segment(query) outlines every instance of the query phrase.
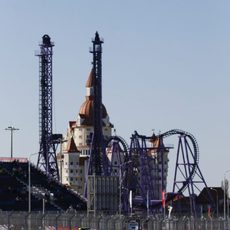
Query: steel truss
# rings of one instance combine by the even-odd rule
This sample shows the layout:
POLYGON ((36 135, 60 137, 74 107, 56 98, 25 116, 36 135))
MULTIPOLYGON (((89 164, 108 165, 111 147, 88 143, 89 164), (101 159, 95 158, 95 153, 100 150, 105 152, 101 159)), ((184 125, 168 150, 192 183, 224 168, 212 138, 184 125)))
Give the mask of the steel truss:
MULTIPOLYGON (((195 138, 192 134, 184 131, 175 129, 176 130, 171 130, 165 133, 161 134, 160 138, 165 138, 169 136, 178 135, 178 143, 175 168, 174 175, 173 189, 173 193, 182 194, 187 193, 190 199, 190 212, 192 216, 196 216, 197 209, 196 204, 196 192, 201 192, 201 188, 207 187, 207 185, 199 166, 199 148, 197 142, 195 138)), ((208 194, 210 202, 213 203, 213 200, 210 194, 208 194)))
MULTIPOLYGON (((169 152, 170 147, 166 147, 162 141, 166 138, 174 135, 179 136, 174 175, 173 190, 173 194, 188 194, 190 199, 190 208, 191 215, 196 216, 197 209, 195 199, 195 193, 207 185, 199 167, 199 150, 197 142, 193 135, 184 131, 175 129, 156 136, 154 135, 150 137, 139 135, 136 131, 132 136, 130 146, 126 160, 127 164, 122 163, 122 182, 123 212, 129 212, 129 194, 132 190, 132 200, 133 204, 137 209, 149 206, 150 212, 155 213, 161 211, 162 197, 161 198, 162 192, 166 192, 166 183, 167 173, 165 167, 165 161, 163 156, 169 152), (150 145, 147 143, 156 141, 158 145, 150 145)), ((113 154, 118 154, 119 150, 117 147, 113 154)), ((212 204, 213 200, 209 194, 209 199, 212 204)))
POLYGON ((37 167, 46 172, 46 174, 50 176, 59 180, 59 175, 56 156, 56 151, 57 145, 62 136, 58 134, 53 134, 52 131, 52 58, 53 50, 54 43, 50 41, 50 37, 48 35, 44 35, 42 44, 40 44, 40 52, 37 56, 39 57, 39 130, 40 147, 37 164, 37 167))

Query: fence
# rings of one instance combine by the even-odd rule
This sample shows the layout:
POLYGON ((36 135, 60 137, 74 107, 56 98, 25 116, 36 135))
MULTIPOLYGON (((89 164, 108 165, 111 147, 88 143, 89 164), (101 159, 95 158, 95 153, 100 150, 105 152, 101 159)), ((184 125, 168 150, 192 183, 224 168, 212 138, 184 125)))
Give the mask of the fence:
POLYGON ((25 212, 0 212, 0 230, 71 230, 76 230, 81 227, 89 228, 95 230, 126 230, 130 229, 147 230, 230 230, 230 219, 225 220, 222 218, 215 219, 205 218, 201 218, 193 219, 195 218, 182 217, 178 218, 174 217, 170 219, 165 219, 154 217, 150 217, 148 218, 135 216, 135 217, 115 215, 97 215, 99 216, 88 215, 85 213, 47 213, 43 214, 39 212, 33 212, 29 214, 25 212), (135 221, 139 228, 129 228, 130 221, 135 221))

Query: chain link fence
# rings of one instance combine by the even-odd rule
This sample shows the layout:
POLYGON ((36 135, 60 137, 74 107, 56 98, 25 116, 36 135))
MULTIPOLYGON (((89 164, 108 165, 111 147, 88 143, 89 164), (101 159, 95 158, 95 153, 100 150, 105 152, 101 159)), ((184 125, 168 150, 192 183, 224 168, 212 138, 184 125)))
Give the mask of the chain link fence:
POLYGON ((0 230, 70 230, 77 230, 80 228, 88 228, 92 230, 230 230, 230 219, 225 220, 222 218, 215 219, 207 218, 197 218, 181 217, 179 218, 173 217, 170 219, 166 219, 154 217, 150 216, 149 218, 143 217, 134 216, 110 215, 87 215, 87 213, 50 213, 48 212, 44 214, 40 212, 34 212, 30 213, 24 212, 0 212, 0 230))

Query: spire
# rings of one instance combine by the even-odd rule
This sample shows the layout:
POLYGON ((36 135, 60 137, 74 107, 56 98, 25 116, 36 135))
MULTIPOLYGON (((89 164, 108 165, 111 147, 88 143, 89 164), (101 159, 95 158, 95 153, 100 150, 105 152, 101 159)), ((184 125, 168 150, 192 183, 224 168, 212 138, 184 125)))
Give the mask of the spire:
POLYGON ((86 83, 86 99, 93 100, 93 69, 91 69, 89 76, 86 83))
POLYGON ((95 42, 100 42, 100 38, 98 32, 96 30, 95 37, 95 42))
POLYGON ((86 87, 89 88, 93 87, 93 69, 91 69, 89 76, 86 83, 86 87))

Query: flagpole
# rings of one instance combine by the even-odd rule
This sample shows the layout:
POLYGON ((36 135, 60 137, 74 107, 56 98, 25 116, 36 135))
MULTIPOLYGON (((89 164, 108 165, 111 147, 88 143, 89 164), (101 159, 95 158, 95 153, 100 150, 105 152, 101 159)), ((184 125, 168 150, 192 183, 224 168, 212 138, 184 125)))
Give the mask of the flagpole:
POLYGON ((131 212, 131 217, 132 215, 132 190, 130 190, 129 197, 130 208, 131 212))
POLYGON ((147 218, 149 218, 149 190, 147 190, 147 218))

